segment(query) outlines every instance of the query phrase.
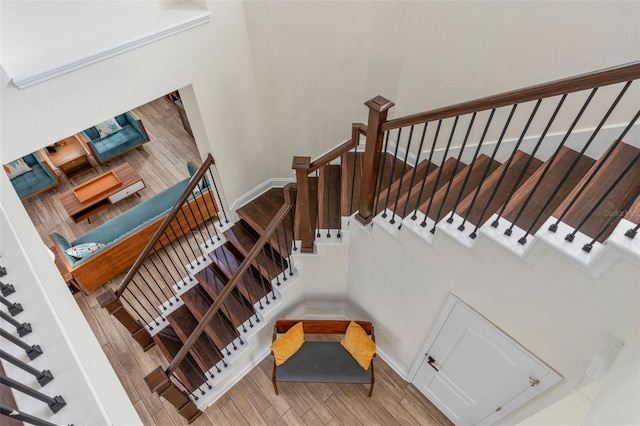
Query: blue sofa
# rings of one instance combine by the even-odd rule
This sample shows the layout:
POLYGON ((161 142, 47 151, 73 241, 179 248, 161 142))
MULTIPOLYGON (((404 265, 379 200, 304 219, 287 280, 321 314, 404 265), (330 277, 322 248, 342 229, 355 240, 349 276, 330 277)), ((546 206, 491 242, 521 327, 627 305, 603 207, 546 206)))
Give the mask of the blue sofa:
POLYGON ((149 141, 149 137, 140 119, 130 111, 119 115, 114 118, 122 129, 102 139, 97 129, 93 126, 81 132, 81 136, 89 147, 94 157, 101 165, 109 162, 113 159, 141 146, 145 143, 149 141))
POLYGON ((24 201, 44 191, 52 188, 61 183, 60 179, 46 162, 42 158, 38 152, 35 152, 22 157, 25 163, 29 165, 32 170, 15 177, 10 180, 20 199, 24 201))
MULTIPOLYGON (((75 279, 85 291, 90 291, 128 269, 134 264, 138 257, 166 216, 176 203, 188 185, 190 177, 179 182, 83 235, 70 242, 56 231, 51 236, 56 252, 75 279), (106 245, 85 258, 78 259, 66 253, 68 248, 85 243, 100 243, 106 245)), ((180 237, 182 229, 188 230, 211 218, 216 210, 212 195, 206 190, 198 190, 191 198, 188 204, 183 205, 182 220, 190 220, 185 226, 175 228, 178 235, 170 233, 172 237, 180 237), (211 212, 207 214, 193 218, 192 211, 211 212)), ((189 168, 191 176, 197 169, 191 165, 189 168)))

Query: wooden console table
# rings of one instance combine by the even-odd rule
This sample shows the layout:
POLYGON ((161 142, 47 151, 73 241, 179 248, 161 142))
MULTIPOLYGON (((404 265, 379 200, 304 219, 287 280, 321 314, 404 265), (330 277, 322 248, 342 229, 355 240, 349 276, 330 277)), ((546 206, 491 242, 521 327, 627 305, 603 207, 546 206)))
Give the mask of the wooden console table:
POLYGON ((58 151, 53 153, 47 152, 47 156, 51 161, 69 181, 75 176, 93 169, 94 167, 89 158, 89 154, 75 135, 57 142, 55 145, 58 146, 58 151))
POLYGON ((144 181, 128 163, 124 163, 110 171, 100 175, 89 181, 59 195, 60 200, 67 213, 76 224, 85 219, 90 221, 90 217, 129 196, 139 191, 145 187, 144 181))

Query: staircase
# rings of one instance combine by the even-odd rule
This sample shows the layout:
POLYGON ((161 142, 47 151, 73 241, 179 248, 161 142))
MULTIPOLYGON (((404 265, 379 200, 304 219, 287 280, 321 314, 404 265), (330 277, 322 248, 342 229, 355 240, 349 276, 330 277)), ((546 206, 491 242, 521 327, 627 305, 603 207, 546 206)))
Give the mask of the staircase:
MULTIPOLYGON (((210 393, 230 370, 230 363, 248 349, 250 337, 265 325, 270 310, 282 300, 282 293, 297 277, 294 253, 315 253, 314 240, 340 241, 347 221, 368 228, 374 226, 399 236, 400 232, 414 232, 431 245, 438 234, 448 235, 474 251, 481 241, 494 241, 528 263, 536 247, 558 251, 592 274, 598 274, 613 260, 602 260, 613 245, 640 255, 634 235, 640 226, 640 143, 634 125, 640 113, 636 113, 612 138, 609 131, 600 133, 617 100, 585 143, 575 143, 569 137, 591 97, 563 136, 544 139, 569 91, 590 90, 594 79, 579 76, 569 89, 565 80, 508 94, 389 121, 385 112, 394 104, 379 96, 366 103, 370 110, 368 125, 354 124, 351 139, 312 162, 309 157, 295 157, 296 185, 270 189, 237 210, 238 222, 232 223, 218 211, 219 222, 214 226, 215 236, 209 231, 197 236, 176 254, 154 252, 164 265, 173 262, 172 257, 185 264, 186 274, 164 280, 167 285, 157 284, 163 296, 154 295, 159 302, 150 301, 144 291, 131 289, 135 273, 142 273, 144 281, 154 281, 153 273, 136 272, 149 253, 144 253, 113 296, 100 301, 116 315, 124 305, 114 302, 128 291, 135 300, 126 300, 140 318, 120 319, 144 348, 156 344, 170 362, 166 370, 159 367, 147 376, 148 386, 174 404, 191 421, 200 414, 194 402, 210 393), (563 96, 541 133, 526 133, 543 98, 563 96), (519 137, 503 141, 517 104, 537 103, 519 137), (499 116, 503 107, 511 111, 498 140, 485 144, 485 137, 497 109, 499 116), (470 137, 476 114, 491 110, 481 136, 470 137), (441 127, 449 131, 446 146, 438 139, 441 127), (467 131, 455 134, 459 121, 468 123, 467 131), (600 143, 602 154, 596 157, 588 149, 600 143)), ((640 65, 636 64, 594 74, 612 84, 628 81, 618 97, 622 97, 634 79, 640 78, 640 65)), ((184 193, 188 194, 205 176, 208 165, 203 166, 184 193)), ((169 217, 148 245, 153 248, 166 229, 171 229, 169 217)), ((216 186, 212 173, 209 181, 216 186)))

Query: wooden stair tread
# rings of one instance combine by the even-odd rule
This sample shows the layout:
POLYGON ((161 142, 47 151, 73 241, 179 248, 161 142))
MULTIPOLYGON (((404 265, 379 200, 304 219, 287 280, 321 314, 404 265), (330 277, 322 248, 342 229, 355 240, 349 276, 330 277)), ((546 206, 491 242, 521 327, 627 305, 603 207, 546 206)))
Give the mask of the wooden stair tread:
POLYGON ((350 216, 358 210, 359 206, 359 201, 361 181, 363 170, 364 153, 360 152, 349 152, 342 156, 341 167, 341 216, 350 216))
MULTIPOLYGON (((432 198, 431 207, 428 213, 428 217, 435 221, 438 210, 439 211, 442 205, 442 215, 445 215, 452 210, 457 199, 463 200, 477 188, 484 173, 487 167, 490 173, 498 168, 500 164, 496 161, 481 153, 473 164, 462 168, 458 167, 456 174, 451 182, 448 195, 447 190, 448 181, 444 179, 445 173, 444 169, 439 183, 439 187, 432 198)), ((425 212, 429 206, 430 198, 420 204, 419 210, 425 212)), ((457 160, 454 159, 449 165, 450 169, 447 173, 452 173, 455 168, 457 160)), ((461 200, 456 211, 460 210, 461 200)))
POLYGON ((453 171, 457 162, 455 158, 451 157, 444 162, 440 179, 436 189, 435 186, 438 173, 440 167, 432 163, 424 171, 429 173, 422 179, 413 185, 411 189, 398 200, 398 211, 402 214, 406 210, 406 214, 415 211, 422 203, 430 198, 434 192, 446 184, 453 176, 453 171))
MULTIPOLYGON (((575 229, 599 200, 613 184, 627 166, 634 161, 640 150, 622 142, 616 146, 612 145, 607 152, 611 152, 610 157, 603 161, 604 156, 598 160, 575 188, 557 208, 552 215, 556 218, 560 218, 573 199, 574 195, 578 193, 594 170, 602 163, 600 169, 566 213, 562 219, 562 221, 575 229)), ((623 209, 640 188, 640 161, 635 161, 628 173, 609 194, 585 223, 579 230, 590 237, 595 238, 606 225, 614 219, 614 223, 597 239, 603 243, 613 230, 621 217, 623 209)))
MULTIPOLYGON (((284 192, 282 188, 272 188, 244 205, 237 210, 238 215, 250 226, 255 230, 258 235, 262 235, 280 208, 284 203, 284 192)), ((289 256, 290 252, 290 245, 292 242, 292 233, 293 225, 290 215, 287 215, 278 229, 278 233, 273 235, 270 239, 269 244, 285 258, 289 256)))
MULTIPOLYGON (((178 366, 175 372, 181 382, 190 393, 194 391, 207 380, 203 372, 199 369, 191 354, 187 354, 182 362, 178 366)), ((153 336, 153 340, 167 359, 171 362, 179 351, 182 346, 182 341, 171 326, 168 325, 153 336)))
MULTIPOLYGON (((281 273, 288 265, 287 261, 281 258, 275 249, 272 257, 270 247, 268 246, 263 248, 261 252, 252 263, 255 269, 260 272, 263 278, 268 282, 277 275, 281 273)), ((258 238, 254 235, 246 230, 244 226, 240 223, 236 223, 229 229, 225 231, 225 235, 229 241, 233 244, 235 251, 236 249, 245 259, 255 244, 258 238)))
POLYGON ((408 171, 413 169, 413 167, 404 163, 403 159, 396 158, 390 153, 385 153, 382 160, 384 163, 382 171, 382 177, 380 181, 380 189, 381 191, 389 187, 405 173, 408 171))
POLYGON ((504 210, 503 217, 520 228, 526 230, 532 235, 537 231, 594 164, 595 160, 583 155, 579 157, 579 153, 564 146, 549 167, 538 187, 531 197, 524 210, 516 220, 522 206, 532 190, 539 180, 546 167, 546 163, 536 170, 533 174, 516 192, 504 210), (543 212, 542 209, 558 186, 569 168, 577 160, 576 165, 543 212))
POLYGON ((427 171, 432 172, 436 167, 427 160, 423 160, 418 166, 409 170, 392 184, 390 187, 380 192, 378 200, 378 208, 376 213, 378 213, 386 208, 393 210, 399 210, 395 214, 400 214, 404 209, 399 207, 401 206, 400 200, 405 201, 402 205, 403 208, 406 201, 405 195, 408 194, 411 188, 412 180, 415 187, 415 182, 422 182, 427 175, 427 171), (398 204, 396 207, 396 199, 398 204))
MULTIPOLYGON (((506 162, 501 165, 483 182, 481 186, 465 197, 456 210, 459 215, 465 217, 464 213, 468 211, 466 215, 466 220, 472 224, 479 226, 504 205, 518 178, 530 159, 529 155, 521 151, 516 151, 510 164, 506 162), (505 169, 506 172, 496 191, 492 199, 491 197, 505 169), (478 192, 477 198, 469 211, 471 203, 476 192, 478 192)), ((522 179, 518 184, 520 186, 539 168, 542 162, 534 157, 528 166, 522 179)))
MULTIPOLYGON (((236 328, 243 323, 253 314, 253 310, 236 288, 230 294, 225 301, 220 310, 231 322, 236 328)), ((196 274, 196 278, 209 296, 215 301, 226 285, 225 281, 209 267, 204 269, 196 274)))
MULTIPOLYGON (((261 281, 260 274, 255 268, 251 267, 246 272, 240 279, 236 287, 240 292, 251 304, 255 303, 271 290, 270 285, 270 277, 274 277, 282 272, 282 265, 280 265, 272 259, 270 254, 268 254, 263 251, 259 260, 263 263, 269 262, 264 267, 274 268, 266 272, 267 274, 261 281)), ((209 254, 215 266, 226 278, 223 282, 229 282, 241 265, 244 259, 241 255, 237 255, 226 242, 224 245, 218 248, 209 254)))
POLYGON ((623 218, 637 225, 640 224, 640 196, 638 196, 630 207, 626 212, 623 218))
POLYGON ((341 209, 340 205, 341 199, 340 195, 341 183, 341 169, 340 165, 327 165, 319 170, 318 189, 318 201, 319 227, 322 229, 339 229, 341 226, 341 209))
MULTIPOLYGON (((220 310, 219 310, 205 327, 205 332, 211 339, 217 348, 221 350, 231 343, 237 336, 237 332, 234 332, 233 326, 220 310)), ((191 314, 200 322, 213 302, 200 285, 198 285, 184 293, 181 297, 191 314)))
MULTIPOLYGON (((189 352, 193 357, 202 372, 206 372, 221 360, 217 348, 204 332, 198 338, 189 352)), ((166 317, 171 326, 184 344, 196 328, 199 322, 192 314, 187 306, 183 305, 178 308, 166 317)))

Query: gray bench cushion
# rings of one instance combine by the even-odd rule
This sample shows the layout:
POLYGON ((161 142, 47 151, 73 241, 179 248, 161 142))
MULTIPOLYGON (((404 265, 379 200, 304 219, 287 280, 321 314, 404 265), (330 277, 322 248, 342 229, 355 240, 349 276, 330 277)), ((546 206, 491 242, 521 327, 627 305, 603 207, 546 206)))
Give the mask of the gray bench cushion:
POLYGON ((330 382, 353 383, 372 383, 371 365, 368 370, 364 370, 342 345, 338 342, 328 342, 306 341, 294 355, 281 365, 276 367, 275 381, 310 382, 330 382))

